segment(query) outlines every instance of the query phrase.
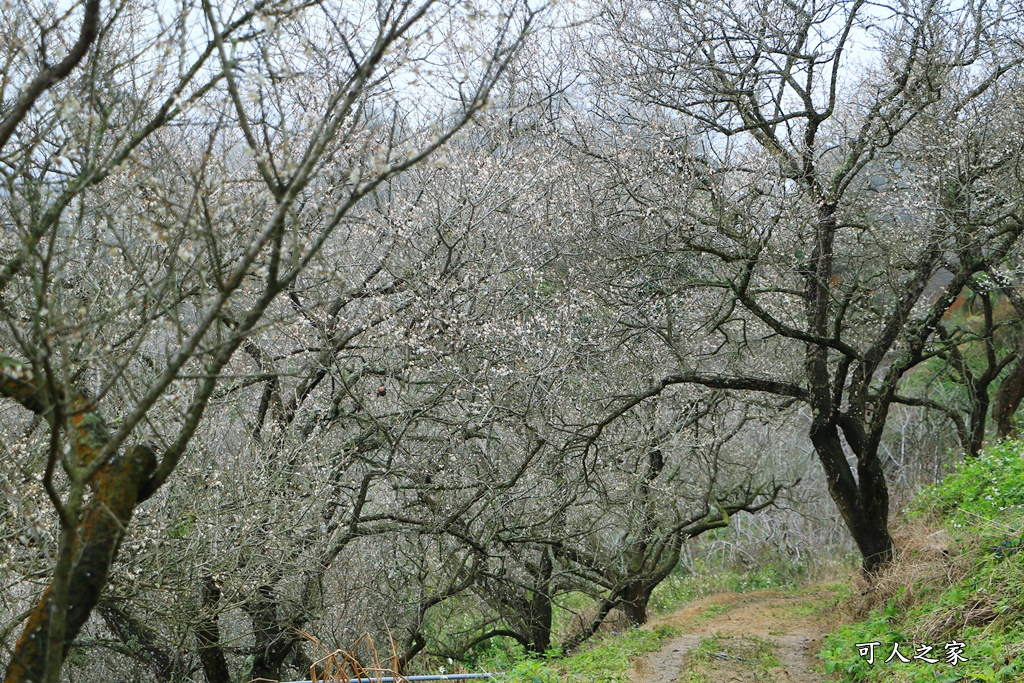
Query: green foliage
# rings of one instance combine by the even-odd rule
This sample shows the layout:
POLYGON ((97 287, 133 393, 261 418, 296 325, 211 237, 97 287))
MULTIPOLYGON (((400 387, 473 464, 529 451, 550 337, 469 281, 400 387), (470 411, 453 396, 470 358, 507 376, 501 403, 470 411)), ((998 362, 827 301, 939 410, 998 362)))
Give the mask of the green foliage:
POLYGON ((503 681, 511 683, 625 683, 629 678, 628 673, 631 660, 639 655, 658 650, 662 645, 663 641, 677 634, 679 630, 666 626, 660 626, 650 629, 631 629, 622 634, 600 638, 583 650, 568 656, 562 656, 558 651, 550 652, 545 658, 523 658, 504 667, 500 658, 495 661, 477 660, 478 665, 506 671, 503 681))
MULTIPOLYGON (((986 450, 978 458, 967 461, 942 482, 922 492, 912 505, 915 514, 937 513, 959 543, 950 559, 937 554, 934 559, 909 556, 903 587, 864 620, 843 626, 827 637, 820 653, 827 671, 848 682, 951 683, 955 681, 983 681, 1005 683, 1024 680, 1024 553, 1018 553, 1024 496, 1024 442, 1005 441, 986 450), (941 660, 936 664, 920 661, 883 663, 898 641, 905 656, 913 657, 915 644, 933 645, 931 656, 941 660), (944 661, 944 644, 954 640, 967 644, 963 654, 969 659, 955 667, 944 661), (872 665, 858 653, 857 643, 880 642, 872 665)), ((902 576, 898 565, 894 577, 902 576)))
POLYGON ((970 515, 993 517, 1009 510, 1024 510, 1024 441, 1005 440, 981 452, 979 457, 966 460, 950 475, 938 484, 923 491, 915 501, 914 512, 935 512, 945 517, 959 510, 970 515))
POLYGON ((655 588, 648 606, 655 612, 662 613, 671 612, 681 605, 716 593, 729 592, 742 593, 763 590, 792 590, 798 586, 807 572, 804 565, 773 563, 743 570, 716 568, 699 563, 693 572, 679 569, 655 588))
MULTIPOLYGON (((827 637, 819 655, 824 661, 826 674, 840 673, 845 681, 891 680, 884 678, 871 678, 874 674, 890 672, 882 662, 889 655, 889 651, 882 652, 883 645, 876 649, 874 664, 868 664, 867 658, 860 656, 857 644, 875 641, 891 646, 893 642, 907 643, 907 639, 898 631, 894 629, 890 621, 890 615, 885 612, 873 612, 867 620, 842 626, 827 637)), ((897 665, 891 665, 893 672, 897 665)), ((900 667, 909 666, 901 663, 900 667)))
POLYGON ((841 681, 862 683, 929 683, 961 681, 989 681, 993 683, 1018 683, 1024 670, 1018 657, 1024 634, 1019 628, 1005 629, 968 626, 946 639, 934 640, 926 643, 935 647, 928 655, 939 660, 938 664, 912 659, 915 652, 913 638, 904 634, 896 624, 909 624, 913 619, 893 617, 884 610, 876 610, 866 620, 841 627, 827 637, 819 656, 824 660, 826 673, 839 675, 841 681), (966 644, 964 653, 968 660, 954 667, 945 661, 943 645, 953 639, 966 644), (869 664, 867 658, 860 656, 857 644, 872 642, 882 643, 875 650, 874 664, 869 664), (900 642, 900 652, 912 661, 905 663, 895 659, 885 664, 895 642, 900 642))
POLYGON ((797 595, 813 591, 827 590, 828 594, 814 600, 806 601, 787 607, 786 611, 794 617, 818 616, 832 611, 843 601, 849 598, 852 593, 852 587, 847 579, 840 583, 816 585, 794 591, 797 595))
POLYGON ((194 512, 190 512, 183 515, 171 528, 169 532, 169 536, 174 539, 183 539, 188 537, 194 529, 197 517, 194 512))

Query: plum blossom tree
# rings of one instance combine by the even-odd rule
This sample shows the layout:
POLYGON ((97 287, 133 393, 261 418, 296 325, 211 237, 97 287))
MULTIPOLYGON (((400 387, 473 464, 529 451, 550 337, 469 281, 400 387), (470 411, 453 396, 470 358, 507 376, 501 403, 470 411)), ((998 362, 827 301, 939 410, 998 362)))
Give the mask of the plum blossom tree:
MULTIPOLYGON (((280 304, 333 241, 359 233, 353 211, 385 181, 427 160, 480 110, 538 9, 500 3, 470 17, 461 4, 436 2, 330 3, 257 2, 241 5, 183 2, 171 16, 160 3, 121 1, 105 7, 91 0, 65 10, 26 2, 4 4, 3 100, 0 123, 5 234, 0 280, 4 329, 0 393, 41 419, 27 422, 26 442, 46 444, 40 463, 31 448, 15 466, 27 474, 33 494, 48 498, 60 526, 50 582, 30 612, 8 663, 5 681, 57 681, 68 648, 98 600, 134 510, 172 479, 241 349, 257 357, 251 337, 281 313, 280 304), (452 90, 435 76, 468 63, 459 35, 473 29, 485 46, 452 90)), ((288 412, 264 371, 269 404, 288 412)), ((250 603, 255 621, 260 619, 259 601, 250 603)))
POLYGON ((977 274, 1001 265, 1018 243, 1024 226, 1019 215, 1021 136, 1003 125, 1018 98, 1021 58, 1018 10, 981 2, 964 5, 937 1, 892 5, 853 1, 824 4, 763 2, 728 7, 711 3, 618 3, 606 13, 605 50, 594 50, 600 74, 609 76, 607 113, 639 143, 635 151, 593 148, 623 181, 622 217, 643 231, 651 305, 638 321, 678 355, 677 366, 654 381, 648 396, 680 382, 773 396, 805 404, 810 420, 807 434, 825 471, 830 493, 871 573, 889 562, 895 549, 888 529, 889 495, 879 449, 891 405, 922 400, 904 393, 907 375, 924 361, 957 346, 941 335, 943 316, 977 274), (655 160, 642 168, 630 163, 646 156, 655 160), (691 354, 695 330, 704 347, 691 354), (695 295, 711 305, 691 308, 695 295))

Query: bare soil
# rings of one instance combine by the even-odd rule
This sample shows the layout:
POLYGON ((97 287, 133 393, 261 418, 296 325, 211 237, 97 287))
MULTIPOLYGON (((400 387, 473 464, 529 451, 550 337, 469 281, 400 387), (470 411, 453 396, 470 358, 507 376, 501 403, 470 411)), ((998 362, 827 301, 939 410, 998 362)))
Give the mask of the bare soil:
POLYGON ((771 591, 742 594, 717 594, 693 603, 672 614, 653 621, 650 625, 667 624, 683 628, 683 634, 672 639, 660 650, 635 661, 631 673, 633 683, 815 683, 827 680, 815 655, 824 634, 828 632, 834 619, 835 594, 825 589, 816 589, 795 594, 771 591), (696 657, 695 651, 702 639, 716 637, 714 652, 696 657), (774 657, 745 656, 747 652, 766 651, 766 640, 768 649, 774 648, 774 657))

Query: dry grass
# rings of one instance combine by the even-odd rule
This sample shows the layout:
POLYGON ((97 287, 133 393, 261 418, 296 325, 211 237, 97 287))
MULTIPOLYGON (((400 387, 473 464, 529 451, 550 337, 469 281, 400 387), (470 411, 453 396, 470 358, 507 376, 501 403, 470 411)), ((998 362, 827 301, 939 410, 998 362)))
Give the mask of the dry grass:
MULTIPOLYGON (((858 593, 844 610, 852 620, 863 620, 874 610, 895 608, 905 614, 921 603, 934 601, 936 594, 946 588, 964 580, 978 565, 972 548, 959 548, 947 531, 938 528, 933 520, 921 519, 906 523, 900 527, 894 535, 898 550, 897 561, 871 581, 858 577, 858 593)), ((988 624, 998 616, 994 603, 997 595, 979 595, 967 604, 936 608, 915 624, 907 624, 912 635, 923 642, 935 640, 968 626, 988 624)))
POLYGON ((314 683, 347 683, 352 679, 361 679, 376 680, 386 677, 394 677, 395 681, 406 680, 394 669, 394 663, 400 661, 394 642, 390 642, 390 654, 382 661, 375 643, 369 634, 365 634, 356 640, 348 650, 338 649, 330 650, 308 633, 300 632, 314 647, 314 660, 310 668, 310 680, 314 683), (359 651, 365 653, 361 659, 358 655, 359 651))
POLYGON ((898 550, 896 562, 870 580, 860 575, 855 579, 856 594, 847 609, 852 620, 863 620, 873 610, 882 609, 894 599, 900 609, 908 609, 918 603, 923 593, 955 583, 965 576, 970 567, 970 562, 959 553, 953 541, 945 531, 937 528, 934 523, 927 520, 916 520, 902 525, 893 535, 898 550))

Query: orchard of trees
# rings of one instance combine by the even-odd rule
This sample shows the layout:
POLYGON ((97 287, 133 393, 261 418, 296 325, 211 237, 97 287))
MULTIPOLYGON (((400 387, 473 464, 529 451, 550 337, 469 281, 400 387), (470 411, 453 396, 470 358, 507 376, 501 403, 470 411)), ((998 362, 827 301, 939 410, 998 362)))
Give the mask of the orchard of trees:
POLYGON ((223 682, 308 677, 319 643, 345 647, 365 631, 392 645, 396 671, 423 657, 460 657, 498 638, 535 653, 583 643, 614 610, 643 624, 653 590, 685 561, 694 539, 718 538, 731 525, 805 548, 835 524, 870 576, 894 559, 890 498, 938 475, 955 453, 976 456, 984 442, 1013 434, 1024 391, 1024 9, 988 0, 753 0, 741 3, 665 0, 557 4, 534 0, 318 0, 1 2, 0 19, 0 657, 7 683, 86 680, 223 682), (555 622, 575 610, 572 628, 555 622))

